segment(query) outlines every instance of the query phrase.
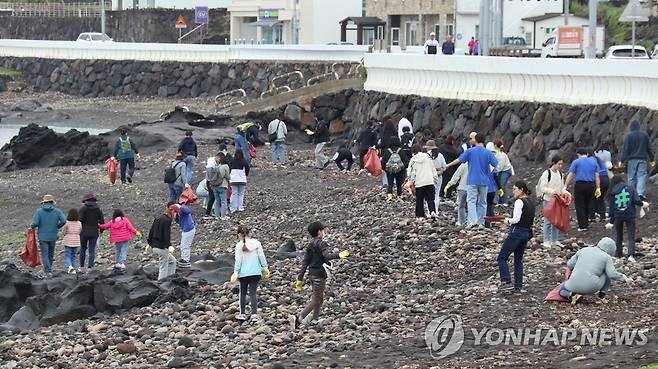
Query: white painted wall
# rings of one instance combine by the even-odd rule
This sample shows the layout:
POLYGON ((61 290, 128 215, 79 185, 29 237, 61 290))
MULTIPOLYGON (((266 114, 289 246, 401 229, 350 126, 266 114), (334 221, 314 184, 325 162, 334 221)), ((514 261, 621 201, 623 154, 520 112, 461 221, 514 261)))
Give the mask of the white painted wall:
POLYGON ((479 14, 469 14, 465 15, 458 16, 456 27, 456 31, 455 35, 461 34, 461 39, 455 38, 455 44, 457 48, 467 49, 468 42, 470 41, 471 37, 476 37, 476 28, 479 23, 479 14))
POLYGON ((362 0, 304 0, 301 2, 300 17, 300 43, 305 44, 323 44, 340 41, 340 25, 338 22, 350 16, 361 16, 362 8, 362 0))
POLYGON ((365 61, 368 77, 364 87, 369 90, 405 95, 412 94, 431 97, 472 100, 515 100, 560 103, 572 105, 614 103, 658 109, 658 101, 655 97, 655 87, 658 83, 658 69, 652 60, 558 59, 487 57, 388 54, 365 54, 365 61))
MULTIPOLYGON (((139 0, 138 3, 140 8, 147 8, 150 2, 154 3, 155 7, 164 8, 187 9, 192 9, 198 6, 207 6, 210 8, 227 8, 231 0, 149 0, 139 0)), ((133 8, 133 0, 112 0, 112 10, 119 10, 119 3, 121 3, 122 10, 131 9, 133 8)))
MULTIPOLYGON (((564 16, 562 16, 536 22, 536 33, 534 33, 535 47, 540 48, 542 43, 547 39, 550 34, 546 32, 547 28, 551 31, 559 26, 563 26, 565 22, 564 16)), ((569 16, 569 26, 588 26, 589 23, 587 18, 573 16, 569 16)), ((522 21, 522 28, 527 32, 533 32, 533 22, 522 21)))

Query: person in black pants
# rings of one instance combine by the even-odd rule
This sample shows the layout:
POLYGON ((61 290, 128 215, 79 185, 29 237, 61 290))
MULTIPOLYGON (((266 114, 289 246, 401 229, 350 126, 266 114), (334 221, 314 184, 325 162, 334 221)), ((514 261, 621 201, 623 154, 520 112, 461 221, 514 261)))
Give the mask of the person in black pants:
POLYGON ((598 165, 596 159, 588 156, 588 151, 585 149, 577 149, 577 156, 578 158, 571 163, 570 170, 565 182, 565 186, 569 186, 571 182, 575 179, 574 192, 574 199, 578 222, 578 231, 586 231, 589 225, 589 220, 590 210, 595 204, 595 200, 601 196, 600 181, 598 170, 598 165))
POLYGON ((416 218, 425 218, 424 204, 427 203, 428 210, 433 218, 436 214, 434 201, 435 195, 435 184, 438 180, 438 175, 432 159, 428 153, 422 152, 419 146, 414 146, 412 149, 413 157, 411 158, 407 172, 410 180, 416 188, 416 210, 415 212, 416 218))
POLYGON ((354 161, 353 156, 351 151, 349 151, 346 145, 342 144, 339 148, 334 157, 334 161, 339 171, 343 171, 350 172, 352 168, 354 161), (347 169, 342 164, 343 161, 347 161, 347 169))
POLYGON ((395 137, 389 141, 389 148, 382 150, 382 156, 381 163, 387 177, 387 200, 391 202, 394 198, 393 193, 393 185, 395 180, 397 200, 400 200, 402 193, 402 187, 406 177, 406 169, 409 164, 409 159, 406 154, 401 148, 401 144, 399 138, 395 137), (395 162, 391 161, 391 165, 387 165, 393 155, 397 155, 395 162))
POLYGON ((355 142, 359 144, 359 165, 362 172, 365 165, 364 161, 364 157, 368 151, 369 148, 377 145, 378 136, 373 129, 374 121, 369 121, 366 128, 361 132, 358 138, 355 142))
MULTIPOLYGON (((454 137, 450 135, 444 139, 443 143, 439 147, 439 151, 444 157, 447 164, 453 161, 458 158, 461 153, 461 149, 460 149, 454 145, 454 137)), ((457 170, 457 165, 446 169, 442 175, 442 187, 440 188, 445 188, 447 184, 457 170)), ((454 187, 449 189, 448 193, 442 192, 441 196, 444 197, 450 198, 455 189, 454 187)))

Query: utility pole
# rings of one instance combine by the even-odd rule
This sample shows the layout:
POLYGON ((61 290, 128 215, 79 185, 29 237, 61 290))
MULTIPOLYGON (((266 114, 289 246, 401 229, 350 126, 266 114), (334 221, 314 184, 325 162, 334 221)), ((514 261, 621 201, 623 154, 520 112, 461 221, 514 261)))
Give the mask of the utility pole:
POLYGON ((491 25, 490 23, 491 19, 490 15, 491 9, 490 4, 490 0, 481 0, 480 3, 480 43, 482 55, 488 56, 490 51, 491 29, 491 25))
POLYGON ((589 46, 586 51, 585 58, 590 59, 596 59, 596 44, 597 22, 597 10, 598 0, 589 0, 589 46))
POLYGON ((565 21, 564 25, 567 26, 569 25, 570 4, 570 0, 564 0, 564 21, 565 21))
POLYGON ((100 0, 101 10, 101 33, 105 34, 106 32, 105 23, 105 0, 100 0))

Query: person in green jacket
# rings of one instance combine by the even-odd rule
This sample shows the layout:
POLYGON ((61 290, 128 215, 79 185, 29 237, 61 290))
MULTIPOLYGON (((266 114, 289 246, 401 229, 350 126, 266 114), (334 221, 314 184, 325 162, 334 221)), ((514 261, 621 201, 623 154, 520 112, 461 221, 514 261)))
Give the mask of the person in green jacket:
POLYGON ((52 195, 47 194, 43 198, 40 208, 35 211, 30 228, 37 229, 37 233, 43 268, 47 276, 51 276, 54 257, 55 245, 58 238, 58 229, 63 227, 66 223, 66 218, 61 210, 54 206, 55 200, 52 195))
POLYGON ((604 237, 595 245, 581 249, 567 261, 567 267, 572 270, 570 278, 565 282, 560 285, 560 295, 568 299, 574 304, 585 294, 594 294, 598 292, 598 297, 603 300, 611 285, 611 280, 621 280, 627 283, 631 282, 630 278, 616 270, 613 261, 612 257, 615 253, 616 249, 615 241, 608 237, 604 237))
POLYGON ((120 136, 116 141, 113 154, 115 159, 119 160, 120 168, 120 178, 122 183, 125 184, 127 180, 131 184, 135 169, 135 159, 139 160, 139 153, 133 140, 128 136, 128 132, 126 128, 120 128, 120 136), (126 174, 126 169, 128 169, 127 177, 126 174))

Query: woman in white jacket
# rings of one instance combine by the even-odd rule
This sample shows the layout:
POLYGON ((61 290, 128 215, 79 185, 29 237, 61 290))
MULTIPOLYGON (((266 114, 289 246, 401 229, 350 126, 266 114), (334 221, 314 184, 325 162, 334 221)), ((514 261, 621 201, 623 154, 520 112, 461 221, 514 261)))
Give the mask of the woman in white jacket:
POLYGON ((424 206, 426 201, 430 216, 436 216, 434 201, 435 191, 435 185, 438 181, 438 175, 432 159, 429 154, 421 151, 420 146, 414 146, 412 149, 413 156, 410 161, 408 171, 409 181, 416 187, 416 210, 415 212, 416 218, 423 218, 426 216, 424 206))
POLYGON ((235 257, 234 272, 231 278, 231 283, 240 282, 239 306, 240 310, 236 318, 241 321, 246 320, 245 309, 246 311, 246 298, 247 292, 249 290, 251 311, 251 321, 257 321, 257 297, 256 292, 261 275, 267 280, 270 274, 261 243, 255 239, 249 238, 249 229, 243 226, 239 226, 237 232, 239 240, 235 247, 235 257))
MULTIPOLYGON (((554 194, 561 194, 566 192, 566 188, 562 172, 564 161, 556 154, 551 160, 551 164, 549 168, 543 172, 537 184, 536 189, 537 196, 542 201, 542 205, 545 209, 554 194)), ((559 230, 544 217, 543 224, 543 240, 545 248, 554 245, 563 246, 558 240, 559 230)))

